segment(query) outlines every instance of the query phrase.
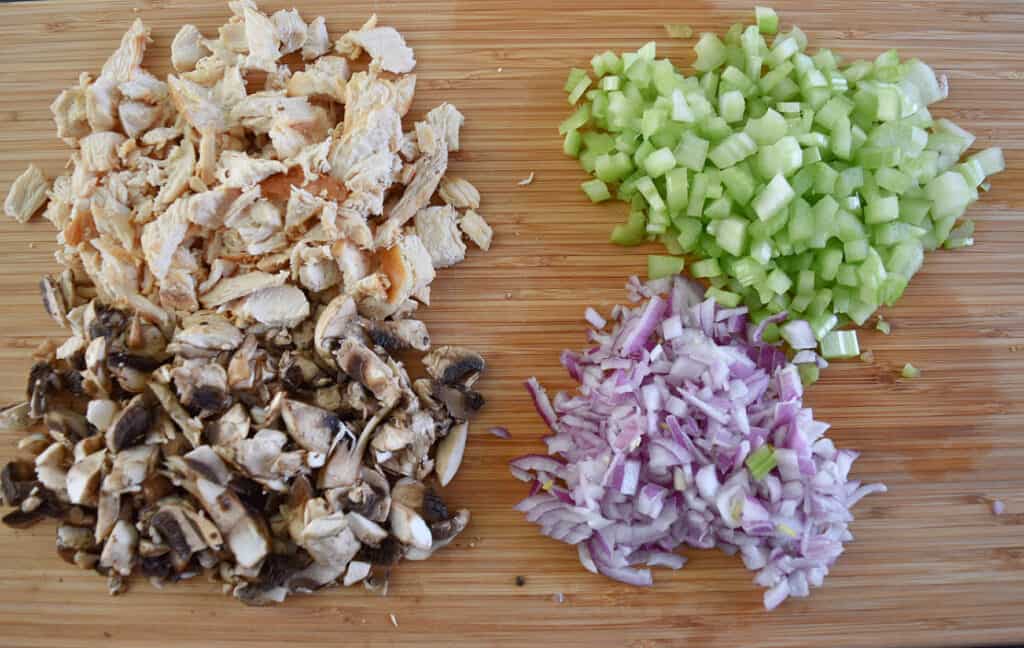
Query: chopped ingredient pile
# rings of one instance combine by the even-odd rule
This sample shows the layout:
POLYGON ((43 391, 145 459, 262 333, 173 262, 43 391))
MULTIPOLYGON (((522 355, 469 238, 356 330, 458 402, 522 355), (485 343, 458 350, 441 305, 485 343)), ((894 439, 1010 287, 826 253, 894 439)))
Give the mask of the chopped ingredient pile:
MULTIPOLYGON (((725 307, 747 304, 755 321, 786 310, 791 318, 808 320, 818 341, 845 323, 863 324, 881 305, 895 304, 922 263, 925 251, 973 244, 973 221, 959 221, 991 175, 1004 170, 1002 150, 994 147, 960 160, 976 138, 947 119, 933 117, 928 108, 948 95, 946 81, 919 59, 901 60, 896 50, 884 52, 873 61, 846 62, 826 48, 811 55, 806 34, 796 27, 781 33, 775 11, 758 7, 755 26, 734 25, 723 38, 705 32, 696 44, 695 76, 685 77, 668 59, 657 59, 654 41, 621 56, 609 51, 593 56, 591 71, 574 67, 565 86, 576 111, 561 124, 565 150, 595 177, 581 186, 595 203, 613 197, 630 204, 629 220, 613 229, 612 242, 627 246, 658 238, 674 257, 651 257, 650 279, 680 272, 684 253, 699 259, 688 267, 691 275, 711 283, 706 294, 725 307)), ((766 333, 769 340, 778 335, 773 324, 766 333)))
POLYGON ((634 585, 651 585, 651 566, 682 567, 686 559, 673 552, 682 545, 739 553, 746 567, 757 572, 755 582, 765 588, 764 605, 771 610, 789 596, 807 596, 811 587, 819 585, 850 539, 851 508, 866 494, 886 491, 882 484, 864 485, 848 476, 857 453, 838 449, 825 434, 829 426, 814 419, 811 410, 802 406, 803 390, 798 370, 778 347, 762 342, 763 327, 749 323, 746 307, 726 308, 701 298, 699 287, 678 277, 630 286, 635 307, 615 306, 609 327, 588 312, 594 346, 583 353, 564 352, 562 363, 579 386, 574 394, 558 393, 552 402, 534 378, 526 383, 537 409, 552 433, 545 438, 549 455, 526 455, 510 462, 512 473, 532 485, 530 495, 516 506, 549 537, 577 546, 581 563, 591 571, 634 585))
POLYGON ((307 24, 295 10, 264 14, 249 0, 229 2, 233 17, 210 39, 190 24, 181 28, 170 47, 174 72, 161 81, 141 67, 150 31, 137 19, 97 77, 85 73, 51 105, 59 135, 72 149, 69 171, 50 183, 34 165, 14 183, 5 203, 5 213, 24 223, 38 210, 58 229, 56 258, 66 270, 40 283, 47 312, 71 337, 38 351, 25 401, 4 411, 2 425, 25 433, 19 447, 31 456, 10 462, 2 471, 3 502, 16 508, 3 521, 20 529, 47 517, 58 518, 57 550, 68 562, 108 575, 111 594, 124 591, 130 574, 139 572, 158 585, 208 573, 239 599, 256 606, 341 583, 386 591, 388 571, 403 558, 421 561, 452 541, 469 523, 468 510, 449 511, 428 480, 447 486, 461 464, 470 418, 484 403, 474 384, 484 370, 483 357, 455 346, 432 347, 426 325, 411 315, 428 303, 435 271, 465 259, 465 237, 487 250, 492 230, 478 212, 481 196, 469 181, 447 173, 449 156, 458 150, 463 115, 445 102, 403 132, 416 84, 414 53, 397 31, 370 21, 332 43, 322 16, 307 24), (428 376, 413 380, 395 354, 420 355, 428 376), (350 69, 365 51, 371 62, 362 72, 350 69))

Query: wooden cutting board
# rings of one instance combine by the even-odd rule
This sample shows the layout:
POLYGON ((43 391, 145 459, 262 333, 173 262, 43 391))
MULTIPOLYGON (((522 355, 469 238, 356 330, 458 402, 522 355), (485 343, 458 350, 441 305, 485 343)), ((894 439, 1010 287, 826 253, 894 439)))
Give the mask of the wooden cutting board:
MULTIPOLYGON (((356 588, 291 599, 277 608, 246 609, 204 579, 158 592, 140 579, 124 597, 108 597, 104 580, 65 564, 55 555, 53 525, 0 533, 0 644, 11 647, 332 645, 471 646, 700 646, 922 646, 1024 642, 1024 128, 1024 5, 1017 1, 776 1, 784 24, 798 23, 814 45, 869 59, 892 46, 924 59, 950 78, 951 96, 934 111, 977 133, 979 146, 1003 145, 1010 169, 969 213, 978 223, 975 248, 932 254, 898 307, 886 310, 893 334, 863 333, 862 346, 875 352, 873 363, 836 363, 808 397, 840 445, 862 450, 855 477, 889 484, 889 494, 870 498, 857 508, 856 537, 821 589, 770 614, 761 609, 761 593, 737 559, 694 550, 684 571, 657 573, 654 589, 633 589, 583 571, 573 549, 541 537, 511 509, 525 489, 506 472, 508 458, 541 448, 542 429, 520 384, 533 373, 552 389, 570 386, 557 361, 560 350, 585 344, 581 314, 588 304, 605 310, 622 299, 626 277, 644 271, 646 249, 621 250, 606 243, 610 226, 625 217, 622 205, 591 206, 576 187, 584 178, 575 161, 563 157, 555 125, 568 113, 562 86, 569 66, 586 64, 595 50, 630 49, 657 38, 660 53, 688 66, 693 42, 669 40, 662 24, 678 22, 722 33, 734 22, 751 19, 751 6, 742 2, 578 2, 418 0, 390 2, 308 0, 299 7, 307 19, 323 13, 333 36, 360 25, 372 11, 404 33, 420 60, 416 115, 444 100, 455 103, 466 115, 463 149, 453 167, 477 184, 497 238, 492 252, 440 273, 426 317, 436 341, 480 348, 489 360, 486 413, 475 425, 463 469, 445 495, 452 504, 473 509, 473 524, 457 543, 428 562, 401 564, 384 599, 356 588), (908 360, 924 371, 915 382, 896 378, 908 360), (497 423, 511 428, 513 440, 498 440, 484 432, 497 423), (1005 500, 1008 514, 991 514, 994 499, 1005 500), (516 183, 533 172, 533 185, 516 183)), ((209 35, 228 17, 222 2, 172 0, 69 1, 4 4, 0 10, 0 191, 34 159, 52 178, 69 153, 55 137, 48 103, 83 70, 96 72, 135 15, 154 28, 148 66, 165 74, 169 43, 179 25, 191 21, 209 35)), ((44 315, 35 291, 39 275, 53 270, 53 230, 40 218, 24 228, 4 219, 0 229, 0 402, 20 399, 31 348, 60 332, 44 315)), ((0 436, 0 457, 13 456, 15 438, 0 436)))

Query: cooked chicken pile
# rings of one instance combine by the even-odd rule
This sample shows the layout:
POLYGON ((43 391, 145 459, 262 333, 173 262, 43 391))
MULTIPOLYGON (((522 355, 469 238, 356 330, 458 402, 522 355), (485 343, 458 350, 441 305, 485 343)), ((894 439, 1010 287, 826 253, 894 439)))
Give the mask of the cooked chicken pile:
POLYGON ((187 24, 171 44, 174 72, 162 81, 141 68, 149 31, 137 19, 96 78, 85 73, 51 105, 60 137, 73 148, 68 173, 49 183, 34 165, 12 185, 4 211, 23 223, 41 208, 59 232, 57 258, 67 269, 40 282, 46 310, 72 336, 39 352, 29 379, 27 400, 0 414, 2 427, 26 431, 19 447, 35 457, 8 463, 0 476, 9 525, 23 527, 46 517, 58 518, 57 548, 66 560, 109 576, 110 592, 122 592, 129 574, 140 572, 158 584, 208 572, 247 604, 264 604, 340 582, 385 588, 388 569, 402 558, 422 560, 453 540, 468 524, 469 511, 450 512, 427 481, 447 485, 460 466, 471 416, 484 402, 473 386, 485 366, 479 354, 455 347, 431 347, 426 326, 409 315, 428 301, 435 270, 464 260, 464 236, 486 251, 492 230, 477 212, 481 196, 469 181, 446 174, 450 152, 458 151, 462 114, 443 103, 403 132, 415 85, 414 54, 397 31, 370 21, 332 43, 322 16, 307 24, 295 10, 264 14, 249 0, 229 2, 233 16, 212 39, 187 24), (428 377, 412 380, 393 351, 421 351, 428 377), (367 53, 369 69, 353 73, 349 66, 367 53))

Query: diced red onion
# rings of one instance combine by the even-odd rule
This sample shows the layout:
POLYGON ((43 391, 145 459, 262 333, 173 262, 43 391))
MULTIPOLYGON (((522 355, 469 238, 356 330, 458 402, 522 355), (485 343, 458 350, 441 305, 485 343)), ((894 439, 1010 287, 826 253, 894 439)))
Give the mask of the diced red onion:
POLYGON ((587 322, 591 324, 594 328, 599 330, 604 328, 608 322, 592 307, 588 307, 585 312, 585 318, 587 322))
POLYGON ((488 432, 494 436, 501 439, 508 439, 512 437, 508 429, 504 427, 497 426, 489 428, 488 432))
MULTIPOLYGON (((698 548, 719 547, 727 553, 740 553, 747 568, 758 572, 754 581, 766 588, 764 603, 769 610, 790 596, 806 596, 823 578, 850 538, 851 507, 866 495, 886 490, 881 484, 864 485, 847 477, 857 453, 837 449, 825 435, 828 428, 803 407, 800 375, 779 348, 761 341, 765 326, 786 319, 783 312, 750 328, 745 309, 720 309, 681 277, 644 284, 633 278, 626 287, 638 306, 614 306, 610 331, 591 336, 597 345, 581 353, 564 352, 561 361, 580 386, 577 395, 557 394, 553 403, 533 377, 525 383, 538 412, 554 433, 545 439, 551 456, 529 455, 512 460, 510 468, 517 477, 531 482, 531 494, 516 507, 549 536, 577 547, 584 568, 633 585, 651 585, 651 566, 681 567, 685 559, 671 551, 684 544, 698 548), (752 480, 744 462, 748 455, 767 442, 773 444, 777 466, 758 481, 752 480)), ((798 351, 796 360, 819 363, 820 359, 809 349, 798 351)), ((804 330, 787 330, 800 346, 804 330)), ((588 312, 587 321, 599 329, 597 320, 588 312)))
POLYGON ((993 514, 998 515, 1002 515, 1005 511, 1005 503, 1001 500, 995 500, 992 504, 992 510, 993 514))
POLYGON ((782 329, 782 333, 792 348, 796 350, 807 349, 813 349, 817 347, 817 340, 813 330, 809 323, 805 320, 792 320, 783 325, 782 329))

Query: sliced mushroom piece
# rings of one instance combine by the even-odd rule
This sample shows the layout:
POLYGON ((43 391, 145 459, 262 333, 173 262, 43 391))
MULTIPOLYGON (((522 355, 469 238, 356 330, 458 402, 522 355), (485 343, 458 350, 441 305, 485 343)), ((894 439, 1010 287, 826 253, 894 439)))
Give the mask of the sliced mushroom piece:
POLYGON ((256 291, 247 296, 238 312, 267 326, 290 328, 296 326, 309 315, 310 309, 309 302, 304 292, 299 288, 293 285, 284 285, 265 288, 256 291))
POLYGON ((447 486, 455 476, 461 464, 468 436, 468 423, 462 422, 453 426, 446 436, 438 443, 435 458, 435 471, 442 486, 447 486))
POLYGON ((282 586, 276 586, 268 587, 255 583, 244 583, 236 586, 233 590, 233 595, 243 603, 250 606, 254 606, 258 607, 271 605, 283 602, 286 598, 289 592, 289 588, 282 586))
POLYGON ((349 563, 343 581, 343 585, 347 587, 364 580, 370 573, 372 567, 371 563, 354 560, 349 563))
POLYGON ((345 572, 346 564, 324 564, 317 562, 313 562, 303 570, 293 575, 288 581, 288 588, 294 592, 309 593, 335 582, 345 572))
POLYGON ((149 431, 155 419, 153 410, 154 402, 144 394, 140 394, 131 399, 127 405, 118 415, 106 433, 106 439, 108 448, 115 452, 125 448, 131 447, 140 443, 149 431))
POLYGON ((225 486, 232 480, 232 473, 219 455, 208 444, 197 447, 190 452, 184 455, 184 462, 189 468, 202 478, 216 485, 225 486))
POLYGON ((375 344, 389 351, 397 351, 411 348, 416 350, 425 351, 430 348, 430 337, 426 325, 422 321, 413 319, 403 319, 396 321, 370 321, 364 322, 364 326, 375 344))
POLYGON ((35 459, 37 480, 47 489, 56 493, 62 493, 66 495, 66 488, 68 452, 62 443, 54 442, 35 459))
POLYGON ((459 384, 449 385, 436 381, 433 386, 433 397, 444 404, 445 408, 454 419, 464 421, 473 417, 484 404, 484 397, 478 392, 474 391, 459 384))
POLYGON ((214 355, 219 352, 237 349, 243 342, 243 333, 222 315, 210 312, 200 312, 191 315, 182 321, 182 328, 177 329, 168 348, 168 352, 193 357, 205 355, 214 355))
POLYGON ((469 510, 462 509, 452 518, 431 524, 432 543, 430 549, 426 551, 415 549, 407 551, 405 557, 410 560, 424 560, 430 557, 433 553, 449 544, 467 527, 471 517, 469 510))
POLYGON ((394 405, 401 396, 394 373, 390 367, 371 350, 357 341, 350 339, 346 339, 335 353, 339 368, 351 378, 356 380, 373 393, 378 400, 387 405, 394 405))
POLYGON ((198 419, 191 417, 178 400, 173 391, 164 384, 155 381, 149 383, 149 390, 160 404, 166 413, 183 432, 184 436, 192 447, 200 446, 201 441, 202 425, 198 419))
POLYGON ((361 543, 373 546, 377 546, 389 535, 385 529, 375 522, 354 511, 351 511, 345 514, 349 525, 355 536, 361 543))
POLYGON ((89 401, 87 408, 86 420, 98 430, 101 434, 105 434, 117 417, 120 407, 116 401, 104 399, 97 399, 89 401))
POLYGON ((288 432, 298 445, 311 452, 316 452, 326 456, 330 451, 332 441, 339 432, 347 432, 351 434, 347 427, 335 413, 291 399, 284 399, 282 403, 281 414, 288 432))
POLYGON ((44 417, 50 435, 54 440, 71 446, 89 435, 88 424, 85 417, 71 410, 65 409, 51 409, 44 417))
POLYGON ((158 532, 163 542, 167 544, 181 562, 186 562, 195 553, 206 549, 207 545, 180 506, 168 505, 160 508, 150 520, 150 526, 158 532))
POLYGON ((303 530, 301 545, 307 550, 317 563, 334 566, 345 566, 356 554, 360 548, 360 543, 356 538, 346 519, 345 514, 339 512, 330 514, 310 521, 303 530))
POLYGON ((104 546, 100 559, 100 566, 112 569, 117 574, 124 576, 130 575, 136 561, 139 536, 137 531, 132 524, 124 520, 118 520, 104 546))
POLYGON ((251 425, 251 420, 245 406, 241 403, 236 403, 217 420, 207 424, 204 430, 204 437, 213 445, 228 448, 233 446, 248 437, 251 425))
POLYGON ((231 551, 240 567, 254 568, 269 552, 269 535, 262 519, 252 512, 247 510, 239 498, 232 490, 199 477, 196 481, 196 490, 201 503, 225 538, 227 546, 231 551))
POLYGON ((103 491, 113 493, 139 492, 145 480, 155 471, 157 462, 159 458, 160 448, 156 445, 142 445, 123 450, 114 456, 112 467, 103 482, 103 491))
POLYGON ((91 506, 96 506, 102 469, 108 452, 104 449, 89 455, 72 465, 67 474, 66 486, 70 503, 91 506))
POLYGON ((35 482, 35 467, 33 462, 21 460, 14 460, 6 464, 0 473, 0 485, 2 489, 3 501, 6 506, 19 506, 30 493, 35 482))
POLYGON ((121 506, 121 498, 119 494, 105 492, 101 490, 98 500, 95 531, 95 540, 97 544, 101 543, 108 537, 117 521, 121 506))
POLYGON ((391 532, 401 543, 424 551, 430 549, 432 542, 431 532, 425 521, 414 511, 403 504, 393 501, 388 519, 391 532))
POLYGON ((445 345, 436 348, 423 358, 423 363, 429 375, 436 380, 448 385, 460 383, 470 387, 485 368, 485 362, 481 355, 473 351, 459 347, 445 345))
POLYGON ((333 354, 339 339, 345 337, 346 333, 357 314, 356 302, 348 295, 340 295, 330 301, 321 313, 317 321, 314 332, 314 345, 318 355, 326 362, 333 362, 333 354))
POLYGON ((58 553, 66 561, 73 564, 76 552, 94 552, 96 547, 92 530, 86 527, 74 526, 70 524, 62 524, 57 528, 56 545, 58 553))
POLYGON ((407 477, 403 477, 395 483, 391 490, 392 501, 403 504, 412 510, 417 512, 421 511, 424 503, 424 498, 427 491, 426 486, 420 481, 407 477))
POLYGON ((0 411, 0 431, 11 432, 11 431, 18 432, 26 430, 31 426, 32 420, 29 414, 30 406, 29 401, 24 401, 7 407, 0 411))
MULTIPOLYGON (((318 485, 321 489, 328 489, 352 486, 361 476, 362 458, 374 430, 390 413, 394 404, 380 408, 374 416, 362 429, 359 437, 354 444, 350 446, 343 441, 334 445, 324 468, 319 472, 318 485)), ((385 493, 387 484, 385 479, 385 493)))
POLYGON ((67 318, 67 314, 68 308, 63 294, 57 281, 53 277, 45 276, 40 281, 40 290, 45 310, 55 322, 63 328, 67 327, 68 323, 67 318))

